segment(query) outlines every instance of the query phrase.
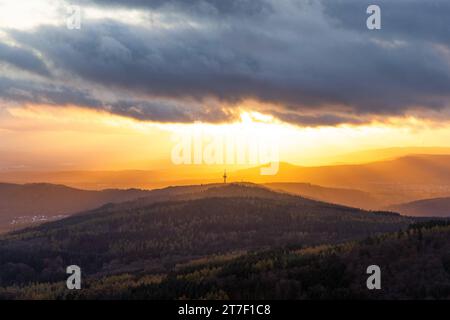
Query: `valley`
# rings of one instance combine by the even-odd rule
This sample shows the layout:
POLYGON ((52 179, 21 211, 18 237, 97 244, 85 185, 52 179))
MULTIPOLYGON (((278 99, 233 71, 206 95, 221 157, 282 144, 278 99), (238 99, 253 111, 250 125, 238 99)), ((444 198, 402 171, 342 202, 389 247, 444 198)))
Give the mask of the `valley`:
MULTIPOLYGON (((432 194, 446 194, 445 180, 448 176, 442 171, 438 177, 429 169, 430 160, 437 167, 447 168, 440 157, 399 159, 402 164, 408 163, 425 177, 437 183, 430 189, 398 171, 394 174, 396 161, 368 164, 361 167, 305 168, 281 164, 279 180, 290 175, 291 180, 299 175, 313 177, 309 171, 326 170, 314 181, 325 183, 351 171, 356 173, 339 186, 297 182, 242 182, 175 185, 152 190, 136 189, 85 190, 46 183, 18 185, 4 183, 0 185, 0 226, 4 232, 0 237, 0 299, 203 299, 379 299, 399 297, 418 299, 428 297, 440 299, 449 297, 448 277, 448 198, 434 198, 403 203, 399 200, 420 198, 432 194), (364 268, 373 263, 382 266, 384 281, 392 283, 390 287, 380 292, 369 293, 363 286, 365 277, 364 268), (83 290, 68 292, 64 282, 67 276, 65 268, 70 265, 80 266, 83 276, 83 290), (385 177, 374 183, 360 183, 362 178, 385 177), (383 175, 389 171, 394 176, 388 179, 383 175), (400 183, 391 181, 400 177, 400 183)), ((242 172, 238 171, 228 174, 236 180, 242 172)))

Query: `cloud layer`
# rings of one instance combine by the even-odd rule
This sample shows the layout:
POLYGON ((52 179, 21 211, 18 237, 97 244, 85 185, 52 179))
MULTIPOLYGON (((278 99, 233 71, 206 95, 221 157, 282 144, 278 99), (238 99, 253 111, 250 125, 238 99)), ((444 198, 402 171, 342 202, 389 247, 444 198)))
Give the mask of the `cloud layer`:
POLYGON ((15 79, 11 74, 0 79, 0 98, 9 103, 42 102, 58 105, 71 104, 100 109, 143 120, 170 122, 220 122, 235 119, 233 111, 242 101, 251 100, 259 101, 259 111, 271 114, 281 120, 301 125, 333 125, 341 123, 360 123, 376 116, 404 115, 416 109, 439 111, 450 107, 450 32, 449 28, 450 4, 444 0, 414 1, 378 1, 382 11, 382 30, 369 31, 365 25, 368 1, 244 0, 138 1, 80 1, 88 9, 96 6, 110 11, 132 9, 139 12, 145 19, 138 23, 129 23, 116 19, 84 19, 81 30, 70 30, 60 25, 43 25, 31 30, 10 29, 5 31, 16 47, 0 43, 0 62, 31 74, 29 79, 15 79))

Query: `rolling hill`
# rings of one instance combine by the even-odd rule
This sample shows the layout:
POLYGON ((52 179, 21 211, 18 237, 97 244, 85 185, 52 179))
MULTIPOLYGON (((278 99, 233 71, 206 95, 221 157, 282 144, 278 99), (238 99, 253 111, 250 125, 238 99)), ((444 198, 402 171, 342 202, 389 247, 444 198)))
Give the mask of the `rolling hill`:
MULTIPOLYGON (((266 188, 250 184, 229 184, 223 185, 193 186, 189 189, 175 188, 178 193, 171 201, 155 195, 126 203, 106 205, 97 209, 56 221, 0 236, 0 286, 23 285, 30 282, 53 282, 65 278, 65 266, 75 264, 81 266, 85 275, 100 277, 127 272, 145 272, 164 273, 178 264, 205 257, 239 251, 247 251, 298 245, 312 245, 336 243, 406 228, 414 220, 397 214, 382 212, 372 212, 311 200, 301 197, 272 191, 266 188)), ((159 190, 160 195, 169 191, 159 190)))
POLYGON ((415 216, 430 217, 450 217, 450 197, 446 197, 444 198, 437 198, 420 200, 402 204, 391 206, 387 209, 399 212, 405 215, 415 216))
POLYGON ((394 160, 355 165, 345 165, 314 167, 302 167, 280 162, 278 175, 268 176, 260 175, 260 167, 238 171, 230 174, 230 179, 238 181, 242 179, 259 183, 284 182, 298 182, 315 184, 326 187, 358 189, 370 193, 379 203, 379 208, 398 203, 413 201, 420 199, 450 196, 450 155, 414 155, 402 157, 394 160))
POLYGON ((253 177, 259 181, 256 182, 286 182, 290 181, 305 182, 327 186, 349 187, 356 186, 370 187, 382 184, 412 185, 423 184, 433 184, 446 185, 450 184, 450 155, 411 155, 392 160, 376 162, 366 164, 352 165, 323 166, 319 167, 307 167, 297 166, 286 163, 280 163, 280 169, 276 175, 270 176, 266 176, 260 175, 260 167, 257 167, 238 171, 233 174, 233 178, 238 179, 249 176, 253 177))
MULTIPOLYGON (((84 278, 82 290, 70 291, 66 289, 64 280, 47 283, 0 287, 0 299, 141 299, 169 300, 210 299, 231 300, 278 299, 339 300, 358 299, 409 300, 413 299, 428 300, 435 299, 450 300, 450 225, 448 221, 430 221, 411 225, 403 231, 336 245, 326 245, 306 247, 302 245, 251 252, 234 252, 226 254, 210 256, 175 265, 164 272, 155 272, 149 271, 108 275, 93 275, 84 278), (368 276, 366 268, 374 263, 381 269, 381 290, 367 290, 366 283, 368 276)), ((25 269, 22 265, 22 271, 31 271, 25 269)))
POLYGON ((321 201, 343 205, 366 209, 375 209, 379 208, 379 200, 373 197, 370 193, 354 189, 324 187, 307 183, 281 183, 267 183, 266 186, 272 189, 286 192, 321 201))
POLYGON ((44 184, 24 184, 24 185, 0 183, 0 231, 8 230, 12 228, 22 227, 33 222, 43 221, 69 215, 77 212, 95 208, 107 203, 114 202, 120 202, 135 199, 146 195, 147 191, 135 189, 123 190, 116 190, 90 191, 71 188, 62 185, 44 184))
MULTIPOLYGON (((450 196, 450 154, 419 154, 403 156, 399 158, 368 163, 347 165, 334 165, 310 167, 281 163, 278 173, 273 176, 260 176, 260 166, 248 169, 238 170, 227 170, 230 182, 250 181, 256 183, 262 183, 283 182, 308 183, 325 187, 355 189, 370 193, 371 197, 376 199, 379 204, 378 208, 400 203, 413 201, 421 199, 450 196)), ((108 188, 143 188, 147 189, 162 188, 172 185, 194 185, 221 182, 225 165, 216 165, 206 171, 202 171, 194 166, 176 166, 163 170, 90 171, 30 172, 0 172, 0 180, 9 183, 43 182, 61 184, 78 188, 97 190, 108 188)), ((403 154, 396 151, 391 154, 403 154)), ((410 149, 419 151, 423 149, 410 149)))

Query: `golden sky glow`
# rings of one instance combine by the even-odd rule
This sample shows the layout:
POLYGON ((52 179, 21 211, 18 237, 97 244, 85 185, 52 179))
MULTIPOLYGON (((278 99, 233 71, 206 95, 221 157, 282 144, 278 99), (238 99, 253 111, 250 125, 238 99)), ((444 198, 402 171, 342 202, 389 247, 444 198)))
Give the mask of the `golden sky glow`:
POLYGON ((239 122, 227 124, 167 124, 144 122, 102 112, 74 107, 62 108, 36 105, 19 108, 6 108, 0 116, 0 147, 5 159, 10 153, 16 164, 2 163, 3 169, 27 169, 54 168, 60 170, 85 169, 107 170, 140 169, 148 170, 165 168, 177 170, 177 166, 171 163, 171 151, 174 146, 173 135, 188 135, 195 131, 201 131, 204 137, 213 137, 218 135, 231 136, 240 139, 245 136, 251 139, 273 140, 278 144, 281 161, 310 166, 333 164, 338 162, 354 163, 371 160, 366 156, 361 158, 355 152, 377 148, 450 146, 450 128, 412 118, 404 119, 390 119, 389 123, 375 123, 368 125, 356 126, 344 125, 332 127, 317 127, 303 128, 283 123, 268 116, 253 112, 243 112, 239 122))
MULTIPOLYGON (((305 166, 319 166, 340 163, 357 163, 381 160, 416 152, 449 152, 441 148, 450 147, 449 44, 439 22, 445 19, 443 11, 429 5, 403 16, 400 9, 394 10, 382 31, 368 33, 364 24, 358 26, 348 22, 341 2, 305 1, 301 7, 296 0, 267 0, 249 7, 245 1, 235 7, 234 2, 198 1, 150 2, 144 5, 119 0, 111 7, 103 1, 82 1, 77 4, 67 0, 0 0, 0 170, 85 170, 162 169, 177 172, 180 168, 210 170, 214 161, 220 158, 210 145, 224 143, 228 151, 246 149, 249 159, 225 155, 217 166, 231 170, 266 163, 268 153, 277 154, 277 160, 305 166), (415 33, 405 30, 404 25, 413 25, 423 11, 433 18, 425 23, 423 32, 415 33), (180 147, 189 145, 196 164, 188 166, 180 147)), ((349 13, 364 17, 366 11, 349 13)))

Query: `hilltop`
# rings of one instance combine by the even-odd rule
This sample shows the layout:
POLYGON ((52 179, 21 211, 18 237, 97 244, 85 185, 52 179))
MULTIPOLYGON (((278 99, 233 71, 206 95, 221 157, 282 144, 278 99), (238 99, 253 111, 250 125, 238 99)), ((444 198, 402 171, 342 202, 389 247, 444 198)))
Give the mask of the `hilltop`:
POLYGON ((295 245, 312 245, 341 242, 406 228, 414 220, 396 214, 384 212, 373 212, 326 203, 278 192, 252 184, 229 184, 176 188, 170 191, 177 194, 170 200, 161 196, 170 190, 159 190, 160 195, 140 199, 126 203, 106 205, 100 208, 35 227, 11 233, 0 237, 0 272, 2 276, 0 285, 25 284, 29 282, 53 282, 65 277, 65 266, 72 264, 80 265, 86 275, 109 275, 124 272, 165 272, 176 264, 215 254, 224 254, 237 251, 257 250, 295 245))

